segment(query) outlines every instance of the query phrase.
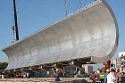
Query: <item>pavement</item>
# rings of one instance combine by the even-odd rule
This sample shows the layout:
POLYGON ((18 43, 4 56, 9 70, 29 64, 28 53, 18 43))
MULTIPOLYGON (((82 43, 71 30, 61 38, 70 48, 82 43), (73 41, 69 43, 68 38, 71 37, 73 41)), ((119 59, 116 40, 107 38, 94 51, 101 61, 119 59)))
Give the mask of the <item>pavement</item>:
MULTIPOLYGON (((9 79, 0 79, 0 83, 55 83, 54 78, 11 78, 9 79)), ((61 78, 61 81, 57 83, 92 83, 93 81, 89 78, 61 78)))

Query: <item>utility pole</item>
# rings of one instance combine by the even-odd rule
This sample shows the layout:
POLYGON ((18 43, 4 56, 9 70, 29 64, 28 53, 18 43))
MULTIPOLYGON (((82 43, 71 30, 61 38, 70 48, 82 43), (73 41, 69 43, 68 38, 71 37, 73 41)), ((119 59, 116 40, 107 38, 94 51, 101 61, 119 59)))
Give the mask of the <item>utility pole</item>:
POLYGON ((13 0, 13 4, 14 12, 14 20, 15 26, 14 24, 16 35, 16 41, 20 40, 19 39, 18 26, 17 18, 16 5, 15 0, 13 0))

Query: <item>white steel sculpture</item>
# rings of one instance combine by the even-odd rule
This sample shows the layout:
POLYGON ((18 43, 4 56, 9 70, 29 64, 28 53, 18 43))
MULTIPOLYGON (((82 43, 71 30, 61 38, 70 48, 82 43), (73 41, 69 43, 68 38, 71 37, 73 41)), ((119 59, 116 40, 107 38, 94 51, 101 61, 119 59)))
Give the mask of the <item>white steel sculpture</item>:
POLYGON ((53 24, 46 27, 31 35, 30 36, 18 41, 7 47, 3 49, 3 53, 4 51, 8 57, 9 61, 9 62, 8 66, 6 70, 16 69, 18 68, 29 67, 37 65, 42 65, 58 63, 69 62, 73 60, 77 60, 81 63, 92 63, 105 62, 111 59, 115 52, 117 48, 118 44, 118 38, 119 34, 118 31, 118 27, 116 19, 111 9, 107 3, 103 0, 98 0, 77 11, 69 15, 63 19, 53 24))

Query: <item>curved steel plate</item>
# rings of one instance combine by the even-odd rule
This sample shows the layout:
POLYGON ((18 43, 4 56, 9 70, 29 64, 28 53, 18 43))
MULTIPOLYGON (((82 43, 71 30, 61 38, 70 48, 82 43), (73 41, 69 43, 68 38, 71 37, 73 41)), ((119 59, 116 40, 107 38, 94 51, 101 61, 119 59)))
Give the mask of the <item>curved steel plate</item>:
POLYGON ((118 26, 114 15, 111 9, 107 3, 103 0, 98 0, 81 9, 69 15, 60 21, 48 26, 45 28, 35 33, 24 39, 20 40, 2 50, 7 54, 9 60, 9 64, 6 70, 20 68, 24 67, 37 65, 56 62, 65 61, 82 58, 89 57, 91 57, 91 62, 104 62, 112 58, 117 48, 118 44, 118 34, 119 36, 118 30, 118 26))

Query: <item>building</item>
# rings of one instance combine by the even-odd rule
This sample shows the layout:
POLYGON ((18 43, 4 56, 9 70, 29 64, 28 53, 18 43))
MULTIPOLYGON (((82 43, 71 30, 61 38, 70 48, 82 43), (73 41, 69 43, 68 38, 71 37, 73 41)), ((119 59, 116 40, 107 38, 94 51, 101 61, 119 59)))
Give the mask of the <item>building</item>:
POLYGON ((85 72, 86 73, 93 73, 93 66, 87 65, 84 66, 85 72))
POLYGON ((125 52, 119 52, 119 57, 125 56, 125 52))
POLYGON ((112 64, 112 68, 118 68, 116 67, 120 65, 121 64, 117 65, 117 59, 114 59, 112 62, 113 66, 112 64))

